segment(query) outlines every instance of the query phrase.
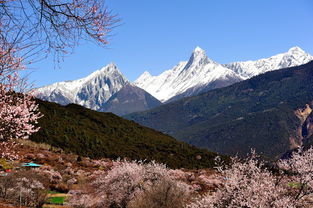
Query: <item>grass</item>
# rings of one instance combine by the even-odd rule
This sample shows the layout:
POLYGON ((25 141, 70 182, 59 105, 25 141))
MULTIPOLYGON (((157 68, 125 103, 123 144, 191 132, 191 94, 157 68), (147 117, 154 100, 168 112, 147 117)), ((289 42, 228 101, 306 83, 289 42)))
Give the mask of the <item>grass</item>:
POLYGON ((53 191, 49 190, 48 193, 49 194, 63 194, 61 192, 53 191))
POLYGON ((65 201, 65 197, 63 196, 61 197, 52 197, 48 199, 48 203, 52 204, 56 204, 63 205, 64 201, 65 201))
POLYGON ((66 198, 66 194, 65 193, 61 193, 56 191, 48 191, 48 200, 47 202, 48 204, 63 205, 66 198))

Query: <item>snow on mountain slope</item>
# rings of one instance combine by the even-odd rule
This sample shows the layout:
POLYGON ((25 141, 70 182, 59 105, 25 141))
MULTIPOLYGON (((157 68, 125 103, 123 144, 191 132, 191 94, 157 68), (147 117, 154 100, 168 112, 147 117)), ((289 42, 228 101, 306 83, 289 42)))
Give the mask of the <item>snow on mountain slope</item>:
MULTIPOLYGON (((171 69, 165 71, 157 76, 152 76, 149 72, 145 72, 133 83, 138 87, 143 89, 162 102, 170 102, 187 96, 191 96, 217 88, 221 88, 262 73, 277 69, 301 65, 313 60, 313 56, 306 53, 298 47, 291 48, 288 52, 276 55, 269 58, 261 59, 256 61, 236 62, 223 65, 215 62, 207 57, 204 50, 198 47, 193 52, 188 61, 184 61, 179 63, 171 69)), ((37 97, 49 101, 56 102, 63 105, 71 103, 79 104, 91 109, 98 110, 104 109, 106 103, 112 95, 116 93, 130 82, 125 78, 114 64, 110 64, 84 78, 78 80, 61 82, 39 88, 37 97)), ((119 99, 128 99, 127 97, 119 99)))
POLYGON ((188 62, 181 62, 172 69, 166 71, 157 76, 152 76, 149 72, 145 72, 134 82, 138 87, 142 88, 163 102, 176 100, 183 97, 195 95, 213 89, 227 86, 239 81, 251 78, 252 77, 272 70, 284 68, 301 65, 313 60, 313 56, 306 53, 299 47, 294 47, 288 50, 288 52, 276 55, 269 58, 261 59, 256 61, 236 62, 228 64, 219 64, 209 59, 201 48, 197 47, 193 52, 188 62))
POLYGON ((236 73, 242 77, 244 79, 248 79, 254 76, 264 73, 268 71, 290 67, 297 66, 308 63, 309 61, 313 60, 313 56, 303 51, 301 48, 297 47, 293 47, 288 50, 288 52, 279 54, 271 57, 270 58, 266 58, 254 61, 236 62, 228 64, 225 64, 224 66, 231 69, 236 73))
MULTIPOLYGON (((144 72, 134 83, 139 87, 144 89, 158 99, 163 102, 167 101, 175 96, 181 95, 189 90, 190 93, 187 93, 185 96, 193 95, 193 91, 201 91, 200 88, 206 88, 210 83, 215 82, 219 80, 229 84, 234 83, 230 80, 240 81, 241 79, 236 73, 229 69, 213 61, 206 56, 205 51, 198 47, 193 51, 193 52, 188 62, 181 62, 177 65, 171 69, 164 72, 158 76, 151 76, 148 72, 144 72), (191 91, 188 89, 194 89, 191 91)), ((218 87, 216 84, 216 87, 212 86, 212 89, 218 87)))
POLYGON ((56 102, 60 104, 65 105, 71 103, 76 103, 91 109, 97 110, 102 107, 107 100, 115 93, 119 91, 122 87, 129 83, 129 82, 120 72, 115 64, 112 63, 108 65, 84 78, 78 80, 61 82, 39 88, 36 91, 37 97, 47 101, 56 102))

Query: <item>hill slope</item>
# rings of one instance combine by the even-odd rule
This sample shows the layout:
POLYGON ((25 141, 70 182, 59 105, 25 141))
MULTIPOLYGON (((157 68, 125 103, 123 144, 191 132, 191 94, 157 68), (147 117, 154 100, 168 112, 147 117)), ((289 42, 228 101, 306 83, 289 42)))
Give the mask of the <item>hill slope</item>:
POLYGON ((227 87, 215 90, 196 96, 187 98, 155 108, 149 111, 127 115, 126 118, 133 120, 141 124, 161 131, 169 134, 180 140, 185 141, 191 144, 225 154, 234 154, 245 155, 251 148, 255 148, 265 156, 271 158, 278 157, 292 146, 301 143, 302 137, 298 132, 298 129, 301 124, 299 119, 295 114, 295 110, 302 108, 313 101, 313 62, 296 67, 283 69, 266 73, 227 87))
POLYGON ((156 161, 167 164, 169 167, 176 168, 182 167, 187 168, 195 168, 212 167, 214 160, 217 154, 196 148, 152 129, 141 126, 133 122, 119 117, 111 113, 104 113, 90 110, 78 105, 72 104, 64 106, 54 103, 38 100, 40 110, 45 116, 39 120, 40 131, 31 136, 32 141, 47 143, 65 150, 66 151, 93 158, 100 158, 105 157, 114 159, 119 157, 122 158, 156 160, 156 161))
POLYGON ((118 92, 111 96, 109 100, 104 104, 103 108, 101 108, 97 111, 106 112, 111 112, 117 115, 123 115, 131 113, 136 112, 147 110, 158 106, 162 104, 162 103, 150 94, 144 90, 134 85, 130 84, 128 84, 118 91, 118 92))

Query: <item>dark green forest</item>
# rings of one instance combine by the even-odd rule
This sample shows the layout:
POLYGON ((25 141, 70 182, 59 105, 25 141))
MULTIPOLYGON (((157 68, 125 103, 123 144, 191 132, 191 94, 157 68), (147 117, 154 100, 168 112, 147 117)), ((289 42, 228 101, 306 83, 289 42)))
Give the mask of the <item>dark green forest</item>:
POLYGON ((42 143, 47 143, 60 148, 67 152, 72 152, 82 156, 87 156, 91 158, 110 158, 114 159, 121 158, 126 158, 134 160, 153 160, 163 163, 172 168, 199 168, 214 167, 214 159, 217 154, 194 147, 186 143, 178 141, 172 137, 146 127, 141 126, 135 122, 126 120, 111 113, 106 113, 90 110, 75 104, 64 106, 54 103, 38 100, 40 111, 45 115, 39 121, 40 130, 31 136, 31 140, 42 143))

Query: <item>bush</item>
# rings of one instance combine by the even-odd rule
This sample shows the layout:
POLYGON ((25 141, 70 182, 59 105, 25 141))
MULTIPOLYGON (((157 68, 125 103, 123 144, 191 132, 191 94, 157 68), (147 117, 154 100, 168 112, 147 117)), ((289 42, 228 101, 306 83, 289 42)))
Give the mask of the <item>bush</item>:
POLYGON ((205 207, 210 208, 221 208, 226 207, 233 208, 237 207, 252 208, 256 207, 273 208, 282 208, 280 207, 297 208, 312 207, 309 201, 310 196, 313 194, 313 150, 312 148, 304 152, 301 150, 293 154, 291 159, 278 161, 279 173, 274 173, 265 167, 264 163, 258 160, 257 156, 253 151, 250 157, 242 161, 237 158, 232 158, 233 162, 231 166, 225 169, 221 166, 217 167, 220 172, 220 178, 223 183, 214 194, 208 194, 202 197, 196 202, 192 203, 187 206, 189 208, 201 208, 205 207))
POLYGON ((150 197, 149 202, 154 203, 156 207, 158 203, 153 201, 164 199, 165 204, 169 207, 180 200, 177 194, 180 193, 185 197, 190 191, 188 184, 183 184, 171 179, 170 172, 164 165, 153 162, 148 163, 136 162, 117 161, 114 164, 112 169, 107 173, 103 171, 95 171, 90 179, 91 182, 83 190, 73 191, 70 192, 72 196, 69 200, 68 205, 79 208, 80 207, 134 207, 145 202, 143 196, 150 197), (152 196, 155 192, 156 196, 152 196), (165 193, 161 193, 164 191, 165 189, 165 193))
POLYGON ((45 188, 44 182, 44 178, 37 173, 33 171, 19 171, 21 172, 11 174, 7 176, 0 177, 0 191, 1 197, 5 199, 8 202, 12 203, 17 206, 37 207, 41 207, 45 202, 47 194, 45 188))
POLYGON ((191 190, 189 186, 183 183, 180 183, 176 181, 164 178, 162 178, 156 185, 152 186, 145 190, 139 195, 134 198, 129 204, 128 208, 181 208, 187 201, 190 197, 191 190))

